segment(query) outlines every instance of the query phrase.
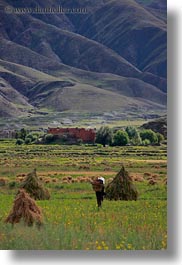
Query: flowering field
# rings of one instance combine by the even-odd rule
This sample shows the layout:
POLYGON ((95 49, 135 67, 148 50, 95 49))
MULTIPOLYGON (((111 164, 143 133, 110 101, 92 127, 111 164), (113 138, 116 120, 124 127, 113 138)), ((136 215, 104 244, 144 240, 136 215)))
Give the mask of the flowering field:
POLYGON ((16 147, 13 142, 0 142, 0 201, 1 205, 0 210, 0 249, 50 249, 113 250, 158 250, 167 248, 167 191, 165 179, 166 179, 166 147, 137 147, 111 148, 76 146, 39 146, 35 145, 16 147), (44 185, 49 189, 51 196, 50 200, 38 201, 36 203, 42 208, 44 223, 40 230, 35 226, 31 227, 27 227, 22 223, 17 224, 13 227, 9 224, 5 224, 4 221, 12 207, 13 201, 23 177, 35 167, 44 185), (93 176, 100 175, 105 176, 106 182, 116 175, 121 165, 122 162, 133 178, 134 183, 139 191, 139 199, 136 201, 112 201, 104 200, 102 208, 98 210, 96 203, 95 195, 89 182, 89 178, 93 176), (152 185, 151 178, 154 182, 152 185))

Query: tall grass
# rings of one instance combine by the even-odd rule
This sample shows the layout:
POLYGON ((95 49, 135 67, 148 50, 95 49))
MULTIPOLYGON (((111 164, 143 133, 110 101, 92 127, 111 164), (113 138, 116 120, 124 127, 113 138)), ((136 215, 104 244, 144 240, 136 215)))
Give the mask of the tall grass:
POLYGON ((167 188, 162 182, 166 175, 166 147, 126 147, 122 148, 114 147, 105 148, 94 146, 62 146, 56 145, 52 146, 34 145, 16 147, 14 142, 6 141, 8 142, 0 142, 0 176, 8 181, 5 186, 0 186, 0 249, 61 249, 106 250, 110 249, 121 250, 156 249, 154 250, 167 249, 167 188), (43 177, 56 178, 56 183, 51 182, 44 185, 50 190, 51 196, 50 200, 37 202, 42 209, 44 218, 44 224, 39 231, 36 226, 31 227, 27 227, 22 223, 17 224, 13 227, 9 224, 5 224, 4 221, 12 207, 13 201, 18 189, 18 185, 16 175, 29 172, 36 167, 39 176, 44 173, 43 177), (149 186, 146 178, 141 182, 134 182, 139 192, 139 201, 110 201, 104 200, 102 209, 97 210, 95 194, 89 183, 77 183, 63 184, 60 179, 66 175, 70 175, 73 169, 72 178, 76 178, 88 173, 95 174, 101 172, 103 176, 107 178, 114 177, 123 162, 126 165, 126 169, 133 174, 137 173, 144 175, 158 174, 159 182, 153 186, 149 186), (84 170, 80 170, 80 165, 88 165, 90 169, 84 170), (16 182, 16 185, 11 187, 11 182, 16 182))
MULTIPOLYGON (((129 249, 133 250, 142 249, 165 249, 167 244, 166 201, 143 201, 131 202, 117 201, 105 201, 102 209, 97 209, 95 200, 79 199, 57 199, 49 201, 40 201, 38 205, 42 207, 44 216, 44 226, 39 230, 35 227, 25 227, 22 223, 18 224, 14 227, 3 223, 2 213, 1 212, 0 235, 1 239, 0 244, 0 249, 72 249, 95 250, 101 250, 116 249, 125 250, 129 249)), ((10 208, 6 206, 3 213, 7 213, 6 208, 10 208)))

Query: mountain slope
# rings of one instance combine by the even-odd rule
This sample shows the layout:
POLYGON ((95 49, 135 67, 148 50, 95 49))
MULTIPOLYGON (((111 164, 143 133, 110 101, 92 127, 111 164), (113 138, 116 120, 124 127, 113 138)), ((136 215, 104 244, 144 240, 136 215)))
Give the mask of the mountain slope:
POLYGON ((96 42, 74 33, 66 31, 40 21, 34 18, 29 19, 30 26, 23 32, 19 32, 18 36, 13 38, 11 40, 3 40, 2 43, 1 52, 4 56, 0 58, 8 60, 11 58, 15 62, 23 64, 27 66, 33 67, 32 59, 36 61, 35 62, 37 69, 42 70, 42 60, 49 68, 49 64, 45 57, 49 58, 53 63, 62 63, 82 69, 90 71, 101 72, 106 72, 113 73, 125 76, 137 76, 140 72, 139 70, 113 51, 102 45, 96 42), (15 49, 19 51, 17 54, 17 58, 15 58, 15 49), (22 52, 26 56, 21 56, 22 52))
POLYGON ((52 75, 46 74, 31 68, 11 63, 0 59, 0 75, 10 83, 17 90, 24 95, 29 98, 30 102, 34 103, 35 98, 48 97, 50 91, 54 92, 55 89, 66 87, 73 87, 76 85, 85 86, 89 85, 96 88, 104 90, 111 91, 124 96, 136 98, 143 98, 162 105, 166 105, 166 95, 155 87, 142 81, 135 78, 131 78, 121 77, 116 75, 96 73, 76 69, 75 72, 73 68, 67 68, 66 71, 61 69, 57 72, 52 72, 52 75))
POLYGON ((13 88, 5 79, 1 78, 0 79, 0 114, 1 116, 10 117, 16 115, 23 115, 27 114, 29 110, 33 109, 33 107, 28 103, 27 98, 22 95, 13 88))
MULTIPOLYGON (((131 63, 141 70, 148 70, 153 73, 166 78, 166 72, 164 72, 163 67, 166 67, 166 23, 162 20, 155 16, 141 5, 132 0, 115 0, 113 1, 106 1, 106 4, 102 6, 85 18, 85 20, 76 21, 78 28, 78 32, 83 35, 99 42, 112 49, 131 63), (153 60, 157 62, 153 68, 149 68, 148 66, 153 60)), ((74 16, 72 16, 72 21, 74 24, 74 16)))
POLYGON ((118 111, 126 114, 153 112, 165 111, 166 105, 166 36, 165 7, 157 4, 155 0, 150 0, 156 5, 148 5, 131 0, 112 0, 88 0, 84 1, 78 0, 71 1, 59 0, 36 0, 24 1, 2 0, 0 4, 0 75, 1 79, 0 96, 0 117, 11 117, 33 115, 40 113, 46 117, 47 113, 76 112, 83 113, 102 113, 108 111, 118 111), (66 7, 85 7, 89 11, 84 14, 68 14, 64 13, 38 14, 27 12, 20 14, 3 12, 4 7, 8 6, 33 8, 37 6, 44 7, 55 7, 59 5, 66 7), (163 19, 158 15, 162 11, 163 19))

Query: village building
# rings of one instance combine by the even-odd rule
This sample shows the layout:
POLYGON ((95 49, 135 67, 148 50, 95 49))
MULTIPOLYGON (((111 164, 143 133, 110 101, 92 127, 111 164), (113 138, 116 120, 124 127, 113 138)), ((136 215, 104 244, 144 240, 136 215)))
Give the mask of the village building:
POLYGON ((51 134, 67 142, 72 143, 76 143, 80 141, 84 143, 94 143, 95 141, 96 136, 96 132, 94 129, 76 128, 48 128, 47 134, 51 134))

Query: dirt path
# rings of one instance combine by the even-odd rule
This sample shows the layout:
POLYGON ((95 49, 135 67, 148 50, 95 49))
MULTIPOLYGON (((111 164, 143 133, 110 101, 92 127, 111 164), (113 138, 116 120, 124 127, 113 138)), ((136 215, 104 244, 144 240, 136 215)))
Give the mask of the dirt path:
POLYGON ((112 175, 118 173, 115 171, 49 171, 43 172, 39 171, 38 174, 39 175, 53 175, 57 174, 58 176, 58 174, 71 175, 112 175))
POLYGON ((138 159, 134 159, 132 160, 127 160, 130 161, 132 164, 132 161, 137 162, 143 162, 150 163, 154 164, 152 163, 161 164, 159 163, 163 164, 167 164, 167 159, 165 160, 151 160, 153 159, 149 160, 147 160, 141 159, 143 160, 138 159))

